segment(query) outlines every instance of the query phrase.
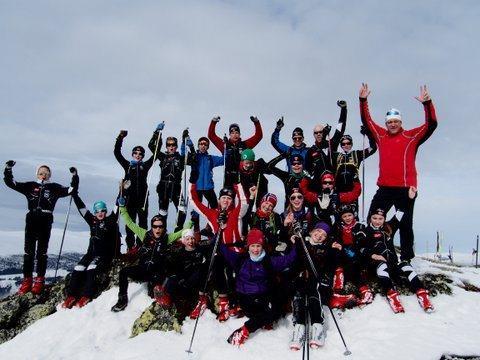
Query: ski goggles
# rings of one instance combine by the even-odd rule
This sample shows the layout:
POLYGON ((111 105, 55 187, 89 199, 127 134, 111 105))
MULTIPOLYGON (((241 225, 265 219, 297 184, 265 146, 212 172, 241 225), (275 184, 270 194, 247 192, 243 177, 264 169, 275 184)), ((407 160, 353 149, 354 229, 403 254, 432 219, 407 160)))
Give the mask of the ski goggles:
POLYGON ((387 116, 393 116, 391 115, 397 116, 401 115, 399 111, 397 110, 391 110, 387 112, 386 115, 387 116))

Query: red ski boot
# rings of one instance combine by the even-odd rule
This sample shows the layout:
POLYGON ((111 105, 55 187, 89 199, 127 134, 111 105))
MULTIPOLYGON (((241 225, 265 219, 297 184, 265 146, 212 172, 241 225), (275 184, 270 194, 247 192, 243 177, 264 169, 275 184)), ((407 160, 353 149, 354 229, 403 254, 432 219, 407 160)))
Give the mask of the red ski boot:
POLYGON ((334 293, 330 299, 330 300, 329 304, 331 309, 335 308, 339 309, 350 308, 357 305, 358 303, 358 299, 355 295, 351 294, 345 295, 335 294, 334 293))
POLYGON ((390 289, 387 293, 387 298, 390 305, 394 313, 403 313, 405 312, 403 307, 400 301, 398 292, 394 289, 390 289))
POLYGON ((64 302, 61 304, 62 308, 67 309, 71 309, 75 303, 77 299, 73 296, 68 296, 64 302))
POLYGON ((228 342, 233 345, 240 346, 245 343, 249 336, 249 331, 244 324, 242 327, 236 330, 231 334, 227 340, 227 342, 228 342))
POLYGON ((75 307, 80 308, 84 307, 84 306, 90 302, 91 302, 91 299, 88 297, 84 296, 83 295, 75 305, 75 307))
POLYGON ((153 290, 155 299, 158 304, 163 307, 167 307, 167 308, 172 306, 172 301, 170 296, 166 291, 163 285, 156 285, 153 290))
POLYGON ((428 291, 425 289, 418 289, 416 292, 417 299, 420 305, 424 310, 425 312, 430 313, 434 311, 434 307, 430 301, 428 294, 428 291))
POLYGON ((33 281, 32 277, 25 277, 22 282, 17 293, 19 295, 23 295, 31 291, 32 289, 32 285, 33 281))
POLYGON ((344 286, 344 270, 342 267, 338 267, 335 271, 334 277, 333 280, 333 288, 334 292, 338 292, 342 290, 344 286))
POLYGON ((32 290, 31 289, 32 294, 37 295, 39 295, 43 290, 45 281, 45 277, 35 277, 34 280, 32 290))
POLYGON ((374 295, 373 294, 370 288, 366 285, 359 287, 359 291, 361 296, 359 300, 359 305, 362 306, 372 303, 374 295))
POLYGON ((227 296, 223 296, 218 298, 219 299, 218 303, 219 309, 219 313, 217 317, 218 322, 224 322, 228 320, 230 316, 230 312, 229 301, 227 296))
POLYGON ((189 317, 194 320, 201 316, 203 314, 207 307, 208 299, 206 295, 200 295, 197 304, 190 314, 189 317))

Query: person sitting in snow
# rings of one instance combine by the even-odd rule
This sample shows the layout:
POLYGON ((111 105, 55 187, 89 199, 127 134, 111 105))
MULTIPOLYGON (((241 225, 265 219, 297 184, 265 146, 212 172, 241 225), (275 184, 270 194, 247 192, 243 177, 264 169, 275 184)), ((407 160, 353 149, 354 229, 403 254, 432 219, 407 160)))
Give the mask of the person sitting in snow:
MULTIPOLYGON (((250 334, 264 327, 269 327, 278 318, 278 314, 271 307, 271 290, 272 285, 271 280, 273 276, 274 272, 279 272, 290 266, 294 263, 296 256, 295 246, 284 256, 271 256, 267 255, 264 249, 265 241, 263 233, 257 229, 251 229, 247 236, 247 246, 248 252, 243 254, 232 251, 224 244, 220 244, 220 250, 223 256, 230 265, 235 269, 236 279, 236 290, 240 306, 247 317, 249 318, 242 327, 234 331, 227 340, 230 344, 240 346, 247 340, 250 334)), ((296 241, 292 238, 292 244, 296 241)))
POLYGON ((27 198, 28 210, 26 217, 24 251, 23 274, 24 278, 18 292, 19 296, 31 291, 35 295, 40 294, 44 287, 47 264, 47 254, 53 220, 53 212, 58 199, 70 195, 75 192, 79 182, 75 167, 69 168, 72 175, 70 187, 65 187, 57 183, 50 182, 51 174, 50 168, 46 165, 42 165, 37 168, 36 175, 36 181, 22 182, 18 182, 14 179, 12 169, 16 162, 10 159, 6 164, 4 171, 4 180, 6 185, 12 189, 22 194, 27 198), (34 261, 35 257, 37 261, 36 268, 36 276, 33 280, 34 261))
POLYGON ((92 300, 96 292, 96 278, 99 273, 106 272, 110 269, 113 258, 119 254, 120 246, 120 235, 118 225, 118 215, 117 211, 112 211, 110 215, 107 215, 107 206, 105 202, 101 201, 95 202, 93 206, 93 214, 88 210, 78 194, 73 194, 73 199, 81 215, 90 227, 90 236, 89 245, 86 253, 74 268, 68 288, 66 290, 67 296, 66 300, 62 303, 62 308, 82 307, 92 300))
POLYGON ((135 250, 129 252, 129 256, 136 256, 139 262, 135 265, 129 265, 121 269, 119 275, 119 285, 118 302, 110 309, 114 312, 118 312, 124 310, 128 304, 128 296, 127 294, 129 278, 139 281, 148 281, 150 288, 154 287, 153 292, 161 294, 163 290, 162 282, 165 278, 165 258, 170 244, 180 238, 182 230, 169 234, 166 232, 166 219, 161 215, 155 215, 150 221, 151 230, 148 230, 140 227, 131 219, 125 206, 125 200, 122 196, 117 200, 120 208, 120 213, 126 224, 142 242, 141 246, 135 248, 135 250))
POLYGON ((399 294, 395 288, 392 278, 398 278, 399 275, 403 275, 408 281, 410 288, 416 295, 419 303, 425 312, 432 312, 434 309, 429 299, 428 292, 411 265, 408 261, 398 262, 398 258, 394 247, 393 240, 394 235, 399 226, 403 212, 397 209, 395 214, 390 221, 386 222, 386 210, 379 208, 371 212, 368 226, 362 231, 358 232, 358 246, 360 254, 369 265, 376 273, 382 288, 394 313, 398 313, 405 312, 399 298, 399 294))

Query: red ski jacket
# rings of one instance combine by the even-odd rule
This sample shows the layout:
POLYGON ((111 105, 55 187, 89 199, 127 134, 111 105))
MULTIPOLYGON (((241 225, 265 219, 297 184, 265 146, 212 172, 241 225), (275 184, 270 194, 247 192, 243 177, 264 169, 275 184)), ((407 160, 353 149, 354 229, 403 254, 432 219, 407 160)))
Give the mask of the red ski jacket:
POLYGON ((429 138, 437 126, 437 121, 433 104, 431 100, 424 102, 425 120, 424 124, 416 128, 408 130, 403 129, 398 133, 393 135, 389 134, 386 128, 382 127, 373 121, 369 112, 368 103, 366 98, 360 98, 360 110, 362 123, 369 128, 378 146, 379 152, 379 176, 377 182, 377 186, 396 187, 408 187, 412 186, 417 187, 417 173, 415 164, 415 160, 418 148, 421 144, 429 138))

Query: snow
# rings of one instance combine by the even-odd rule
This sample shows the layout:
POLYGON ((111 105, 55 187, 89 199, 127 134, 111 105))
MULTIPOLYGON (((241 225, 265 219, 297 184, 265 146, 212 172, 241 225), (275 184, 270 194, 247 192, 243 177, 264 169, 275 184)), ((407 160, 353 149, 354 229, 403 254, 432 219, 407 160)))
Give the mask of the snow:
MULTIPOLYGON (((0 346, 0 359, 170 359, 221 360, 270 359, 301 359, 301 352, 292 352, 287 348, 292 329, 291 316, 281 320, 272 331, 261 330, 251 336, 244 346, 237 348, 225 342, 230 333, 242 325, 245 319, 232 319, 222 324, 218 323, 213 314, 208 311, 200 319, 191 355, 186 354, 195 321, 185 320, 181 334, 174 332, 149 331, 134 338, 129 338, 134 321, 152 301, 147 295, 146 286, 132 283, 129 288, 130 303, 124 312, 112 313, 109 308, 115 303, 118 289, 114 288, 102 294, 98 299, 81 309, 64 310, 59 307, 57 312, 37 322, 13 339, 0 346)), ((326 344, 322 349, 310 351, 311 359, 401 359, 418 360, 439 359, 442 353, 480 354, 480 343, 477 338, 480 331, 480 312, 476 310, 480 297, 480 293, 468 292, 457 286, 453 286, 453 296, 441 295, 432 298, 437 311, 428 315, 420 308, 414 295, 400 297, 406 311, 402 314, 394 314, 383 297, 377 295, 373 303, 363 309, 348 310, 337 319, 352 355, 344 357, 344 348, 333 321, 329 318, 326 344)), ((414 260, 413 264, 420 274, 426 271, 447 274, 459 285, 464 279, 480 287, 480 270, 472 267, 456 267, 449 264, 436 264, 419 257, 414 260)))

